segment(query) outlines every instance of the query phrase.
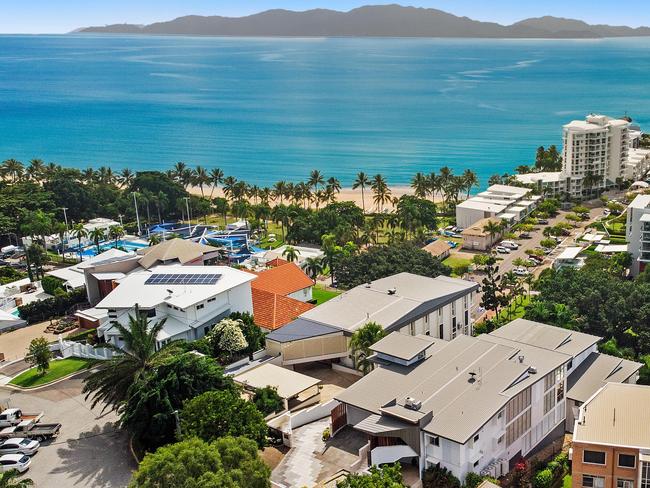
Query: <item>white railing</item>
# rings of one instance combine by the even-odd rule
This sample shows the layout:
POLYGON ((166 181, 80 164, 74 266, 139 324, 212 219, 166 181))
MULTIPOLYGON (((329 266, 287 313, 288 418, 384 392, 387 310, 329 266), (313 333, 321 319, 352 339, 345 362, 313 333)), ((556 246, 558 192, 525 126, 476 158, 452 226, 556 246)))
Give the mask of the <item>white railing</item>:
POLYGON ((320 419, 330 416, 331 412, 340 402, 334 399, 332 399, 327 402, 307 409, 301 410, 294 414, 290 414, 289 424, 291 429, 295 429, 302 426, 320 419))
POLYGON ((113 351, 110 349, 100 347, 96 348, 90 345, 78 343, 78 342, 64 340, 60 335, 58 339, 60 353, 64 358, 73 357, 77 357, 89 359, 106 360, 113 358, 113 351))
POLYGON ((412 448, 406 445, 397 445, 395 446, 383 446, 377 447, 371 450, 371 461, 372 465, 379 465, 389 463, 393 463, 403 458, 419 456, 412 448))

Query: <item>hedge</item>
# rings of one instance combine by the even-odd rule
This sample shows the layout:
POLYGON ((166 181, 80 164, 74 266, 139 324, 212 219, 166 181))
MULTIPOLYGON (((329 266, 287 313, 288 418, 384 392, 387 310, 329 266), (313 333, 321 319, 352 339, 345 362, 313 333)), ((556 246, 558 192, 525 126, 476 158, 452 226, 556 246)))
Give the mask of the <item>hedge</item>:
POLYGON ((58 294, 54 297, 42 300, 35 301, 18 307, 20 318, 27 321, 29 323, 33 323, 47 320, 51 318, 66 314, 69 309, 77 304, 87 302, 86 293, 84 288, 80 288, 68 293, 58 294))

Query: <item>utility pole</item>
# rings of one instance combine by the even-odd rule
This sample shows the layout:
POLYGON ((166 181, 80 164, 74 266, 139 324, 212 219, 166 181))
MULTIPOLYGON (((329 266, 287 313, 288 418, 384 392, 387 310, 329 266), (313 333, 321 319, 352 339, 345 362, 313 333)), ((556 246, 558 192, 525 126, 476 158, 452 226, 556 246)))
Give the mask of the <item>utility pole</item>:
POLYGON ((124 227, 123 226, 123 216, 124 215, 120 214, 118 216, 120 220, 120 226, 124 227))
POLYGON ((136 192, 133 192, 134 203, 136 216, 138 231, 138 236, 140 236, 141 232, 140 222, 138 208, 137 203, 136 192))
MULTIPOLYGON (((69 228, 67 216, 67 207, 62 207, 62 208, 64 215, 65 226, 66 226, 65 238, 66 244, 69 240, 69 228)), ((61 246, 61 252, 62 256, 64 256, 66 247, 62 241, 61 246)))
POLYGON ((185 203, 186 201, 186 206, 188 222, 188 236, 189 238, 192 232, 191 227, 191 217, 189 203, 190 198, 188 197, 184 197, 185 203))

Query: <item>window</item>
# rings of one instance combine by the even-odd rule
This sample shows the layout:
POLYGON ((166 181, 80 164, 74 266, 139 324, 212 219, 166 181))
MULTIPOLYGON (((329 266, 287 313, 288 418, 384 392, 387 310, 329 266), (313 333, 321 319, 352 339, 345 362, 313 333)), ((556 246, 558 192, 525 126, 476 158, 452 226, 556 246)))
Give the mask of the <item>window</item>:
POLYGON ((498 412, 497 417, 499 419, 501 419, 503 416, 503 410, 502 410, 498 412))
POLYGON ((617 479, 617 488, 634 488, 634 482, 633 480, 625 479, 619 479, 621 478, 617 479))
POLYGON ((464 322, 466 325, 469 324, 469 312, 466 310, 464 313, 464 317, 465 321, 464 322))
POLYGON ((439 337, 440 339, 444 339, 444 324, 440 324, 439 327, 439 337))
POLYGON ((498 444, 501 444, 502 443, 504 439, 504 435, 503 435, 499 437, 497 441, 498 444))
POLYGON ((557 389, 557 393, 556 397, 557 399, 557 403, 559 403, 564 397, 564 384, 562 381, 560 384, 559 382, 557 389))
POLYGON ((204 328, 204 336, 208 334, 210 332, 210 328, 211 327, 207 326, 205 327, 204 328))
POLYGON ((409 326, 410 335, 414 336, 415 334, 415 323, 411 323, 409 326))
POLYGON ((440 439, 438 436, 434 436, 430 438, 430 444, 434 446, 440 446, 440 439))
POLYGON ((213 298, 209 298, 207 301, 208 303, 213 302, 216 300, 216 297, 211 297, 213 298))
POLYGON ((635 455, 629 454, 619 454, 618 457, 618 465, 619 467, 628 468, 635 468, 636 466, 636 459, 635 455))
POLYGON ((582 486, 586 488, 604 488, 604 478, 596 476, 588 475, 582 475, 582 486))
POLYGON ((545 415, 551 411, 555 405, 555 392, 551 390, 546 393, 544 397, 544 415, 545 415))
POLYGON ((477 467, 479 465, 479 461, 478 460, 472 465, 475 467, 477 467))
POLYGON ((583 450, 583 462, 586 463, 592 464, 605 465, 606 457, 606 452, 595 451, 583 450))
POLYGON ((473 442, 477 442, 479 439, 479 434, 475 435, 473 440, 475 441, 473 442))
POLYGON ((197 305, 196 309, 199 310, 204 308, 205 306, 205 304, 200 304, 198 305, 197 305))
POLYGON ((573 360, 570 360, 567 364, 567 371, 571 369, 572 369, 572 364, 573 360))
POLYGON ((642 462, 641 465, 641 488, 650 488, 650 463, 646 462, 642 462))
POLYGON ((451 310, 452 316, 455 316, 456 314, 456 304, 453 300, 451 303, 451 310))

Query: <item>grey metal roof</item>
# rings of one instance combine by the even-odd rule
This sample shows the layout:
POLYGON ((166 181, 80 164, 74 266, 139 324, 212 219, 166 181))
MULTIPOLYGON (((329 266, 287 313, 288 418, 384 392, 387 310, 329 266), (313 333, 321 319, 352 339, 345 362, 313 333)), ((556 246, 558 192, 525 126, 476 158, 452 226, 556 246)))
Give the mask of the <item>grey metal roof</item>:
POLYGON ((371 434, 378 434, 401 430, 410 427, 407 423, 389 417, 378 415, 371 415, 366 418, 354 426, 355 429, 371 434))
POLYGON ((450 342, 436 341, 430 349, 430 356, 414 367, 386 366, 375 370, 336 396, 337 400, 377 414, 383 414, 414 422, 426 422, 421 427, 425 430, 463 444, 472 436, 515 395, 525 388, 542 379, 544 375, 570 360, 570 356, 528 345, 524 355, 534 361, 537 373, 529 373, 530 361, 519 362, 522 348, 500 343, 500 340, 482 336, 476 338, 462 335, 450 342), (408 396, 423 403, 417 412, 404 407, 408 396))
POLYGON ((516 319, 511 322, 493 331, 488 335, 499 337, 521 343, 534 345, 546 349, 569 354, 574 357, 581 353, 600 341, 600 337, 575 331, 528 320, 522 319, 516 319))
POLYGON ((352 333, 366 323, 372 321, 377 323, 387 330, 395 330, 411 322, 417 318, 446 304, 478 288, 478 283, 442 276, 430 278, 408 273, 400 273, 371 283, 358 286, 301 315, 301 318, 335 327, 352 333))
POLYGON ((393 332, 371 346, 372 351, 388 355, 408 361, 414 358, 419 354, 431 346, 435 339, 425 336, 412 336, 398 332, 393 332))
POLYGON ((297 319, 273 331, 266 336, 266 340, 271 340, 280 343, 285 343, 305 339, 331 334, 336 333, 341 333, 340 329, 323 324, 301 318, 297 319))
POLYGON ((643 365, 639 363, 601 353, 593 352, 567 377, 567 398, 583 403, 587 401, 593 394, 609 382, 624 382, 638 371, 643 365))

